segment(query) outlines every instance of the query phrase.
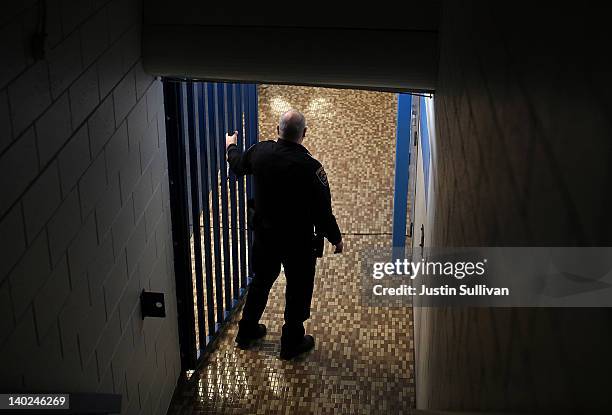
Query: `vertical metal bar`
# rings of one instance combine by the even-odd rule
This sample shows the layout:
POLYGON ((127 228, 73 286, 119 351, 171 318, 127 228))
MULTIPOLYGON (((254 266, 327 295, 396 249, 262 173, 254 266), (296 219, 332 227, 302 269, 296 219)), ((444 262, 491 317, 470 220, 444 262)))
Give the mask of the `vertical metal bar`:
MULTIPOLYGON (((246 180, 246 186, 245 193, 246 201, 246 216, 247 238, 247 277, 246 286, 250 285, 250 278, 252 275, 252 259, 251 255, 252 241, 252 207, 253 201, 252 196, 252 179, 251 175, 247 175, 246 180)), ((250 136, 251 132, 250 121, 250 94, 251 89, 250 84, 245 84, 243 89, 245 109, 245 121, 244 125, 245 129, 244 136, 245 148, 250 148, 250 136)))
MULTIPOLYGON (((232 297, 233 295, 232 307, 236 305, 240 294, 239 267, 239 251, 238 228, 238 215, 236 189, 237 187, 237 179, 234 174, 230 174, 229 181, 230 217, 232 272, 232 297)), ((237 124, 235 84, 226 84, 227 98, 228 124, 228 130, 231 132, 238 130, 237 124)))
MULTIPOLYGON (((258 124, 258 109, 257 88, 257 84, 249 84, 248 87, 249 92, 248 95, 248 133, 247 148, 258 142, 258 132, 257 128, 258 124)), ((255 186, 250 177, 247 177, 247 197, 253 204, 254 198, 255 186)), ((253 229, 249 227, 248 234, 248 242, 249 249, 253 244, 253 229)), ((249 261, 248 273, 250 277, 253 273, 252 266, 252 258, 250 254, 253 251, 249 251, 249 261)))
MULTIPOLYGON (((252 234, 253 205, 254 201, 252 196, 253 192, 252 187, 253 187, 252 178, 250 175, 246 177, 247 229, 247 243, 248 247, 247 258, 247 287, 250 282, 250 278, 252 275, 252 261, 251 250, 253 241, 252 234)), ((246 84, 244 88, 245 92, 245 148, 249 148, 251 144, 251 125, 250 121, 251 113, 251 84, 246 84)))
MULTIPOLYGON (((247 269, 246 254, 246 242, 247 244, 246 231, 245 176, 238 178, 238 211, 239 217, 238 223, 240 250, 240 296, 244 293, 246 286, 247 269)), ((245 89, 241 83, 236 85, 237 91, 237 112, 238 116, 237 121, 238 133, 238 146, 242 151, 246 151, 245 146, 245 131, 243 123, 244 117, 244 107, 245 89)))
POLYGON ((211 196, 214 244, 213 253, 214 257, 215 279, 215 296, 216 320, 215 331, 219 329, 220 325, 224 319, 223 294, 222 288, 223 284, 221 242, 219 212, 219 178, 218 145, 219 127, 217 113, 218 104, 217 93, 218 84, 212 83, 207 84, 207 110, 209 125, 209 137, 208 141, 210 158, 211 196))
POLYGON ((206 337, 205 328, 204 297, 202 259, 200 216, 202 209, 200 188, 199 183, 200 171, 200 163, 199 148, 197 136, 197 102, 194 96, 194 83, 188 82, 186 86, 187 122, 186 130, 188 143, 188 150, 190 181, 191 211, 192 222, 193 251, 193 259, 195 275, 195 292, 197 311, 197 328, 199 336, 199 343, 198 358, 201 349, 206 337))
POLYGON ((400 257, 404 255, 406 234, 406 222, 409 173, 411 134, 412 96, 409 94, 398 94, 397 126, 396 141, 395 177, 394 192, 393 217, 392 239, 393 257, 400 257))
POLYGON ((163 89, 166 120, 167 150, 172 229, 174 253, 174 268, 175 272, 179 339, 182 371, 195 368, 197 358, 196 353, 192 287, 188 221, 189 214, 186 187, 186 177, 184 140, 182 140, 182 127, 181 84, 177 82, 164 82, 163 89))
POLYGON ((221 197, 221 216, 223 236, 223 268, 224 282, 225 312, 224 317, 228 317, 232 306, 231 289, 231 259, 229 237, 228 186, 227 167, 225 160, 225 134, 228 130, 226 108, 226 91, 225 84, 221 83, 217 85, 217 109, 219 132, 217 139, 218 141, 218 163, 220 171, 221 197))
POLYGON ((224 84, 225 90, 225 106, 227 129, 227 133, 232 133, 235 129, 235 115, 233 109, 233 96, 234 84, 230 83, 224 84))
POLYGON ((180 138, 184 151, 182 155, 184 158, 185 175, 186 179, 183 190, 187 201, 187 243, 189 247, 189 252, 188 257, 190 261, 190 272, 189 279, 191 282, 191 287, 189 295, 193 298, 194 307, 191 311, 194 323, 195 343, 195 354, 197 359, 200 349, 200 340, 199 336, 200 332, 197 326, 198 322, 197 297, 194 293, 196 289, 196 282, 193 246, 191 239, 193 236, 193 202, 191 196, 191 161, 189 155, 189 135, 188 128, 189 120, 188 113, 187 84, 181 81, 180 91, 181 103, 181 134, 180 138))
POLYGON ((211 340, 215 330, 215 322, 213 289, 212 245, 211 238, 210 202, 211 176, 212 176, 210 159, 211 155, 209 143, 209 127, 207 106, 206 85, 197 81, 198 115, 199 133, 198 138, 201 156, 201 184, 203 225, 204 257, 206 305, 207 321, 207 343, 211 340))

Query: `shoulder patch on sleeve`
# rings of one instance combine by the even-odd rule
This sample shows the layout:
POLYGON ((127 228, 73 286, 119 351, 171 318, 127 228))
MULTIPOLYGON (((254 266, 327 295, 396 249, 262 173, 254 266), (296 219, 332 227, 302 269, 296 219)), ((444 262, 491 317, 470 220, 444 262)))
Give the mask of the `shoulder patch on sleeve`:
POLYGON ((316 170, 316 174, 318 178, 324 186, 329 187, 327 176, 322 165, 316 170))

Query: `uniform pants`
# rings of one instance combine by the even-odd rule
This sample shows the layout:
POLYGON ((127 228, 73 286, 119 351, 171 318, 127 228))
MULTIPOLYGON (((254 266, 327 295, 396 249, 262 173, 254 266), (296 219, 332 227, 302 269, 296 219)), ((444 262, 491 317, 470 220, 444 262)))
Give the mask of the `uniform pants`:
POLYGON ((280 273, 281 264, 283 265, 286 279, 284 323, 282 331, 281 343, 291 346, 301 341, 304 335, 304 329, 303 322, 309 318, 314 282, 316 259, 311 239, 303 238, 297 241, 292 241, 270 234, 255 232, 252 250, 253 271, 254 275, 248 292, 239 327, 241 332, 247 334, 256 328, 266 306, 270 289, 280 273))

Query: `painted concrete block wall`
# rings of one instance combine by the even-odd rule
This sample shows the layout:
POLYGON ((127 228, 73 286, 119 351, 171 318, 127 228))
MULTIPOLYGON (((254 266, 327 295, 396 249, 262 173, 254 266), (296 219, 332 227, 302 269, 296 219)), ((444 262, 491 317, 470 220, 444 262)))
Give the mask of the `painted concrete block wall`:
MULTIPOLYGON (((521 7, 515 3, 474 1, 460 2, 445 1, 440 34, 440 71, 435 103, 437 129, 436 158, 432 163, 435 195, 435 215, 430 246, 540 246, 611 245, 611 221, 612 135, 610 99, 610 63, 605 54, 610 28, 587 6, 521 7)), ((418 407, 455 410, 544 411, 597 413, 609 411, 612 399, 607 389, 612 366, 609 345, 612 340, 612 312, 608 309, 416 309, 415 314, 416 383, 418 407)))
POLYGON ((108 392, 124 395, 123 413, 138 414, 166 413, 180 370, 171 239, 162 84, 143 72, 140 43, 142 3, 134 0, 92 1, 48 0, 46 26, 48 44, 44 60, 34 60, 29 42, 38 27, 41 1, 10 1, 0 6, 0 318, 0 390, 21 391, 108 392), (166 292, 167 318, 141 320, 139 298, 141 289, 166 292))

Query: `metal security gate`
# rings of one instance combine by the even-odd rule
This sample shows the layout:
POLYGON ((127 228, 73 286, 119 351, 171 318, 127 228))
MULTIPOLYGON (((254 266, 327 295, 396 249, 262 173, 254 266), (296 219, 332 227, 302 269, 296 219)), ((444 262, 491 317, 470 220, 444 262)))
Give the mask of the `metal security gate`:
POLYGON ((247 206, 252 194, 250 177, 237 178, 228 170, 225 158, 225 133, 238 130, 238 146, 244 150, 257 141, 257 87, 253 84, 214 83, 165 80, 164 85, 168 159, 177 297, 182 366, 183 370, 193 369, 206 348, 215 337, 243 295, 250 281, 249 247, 252 236, 247 225, 247 206))

